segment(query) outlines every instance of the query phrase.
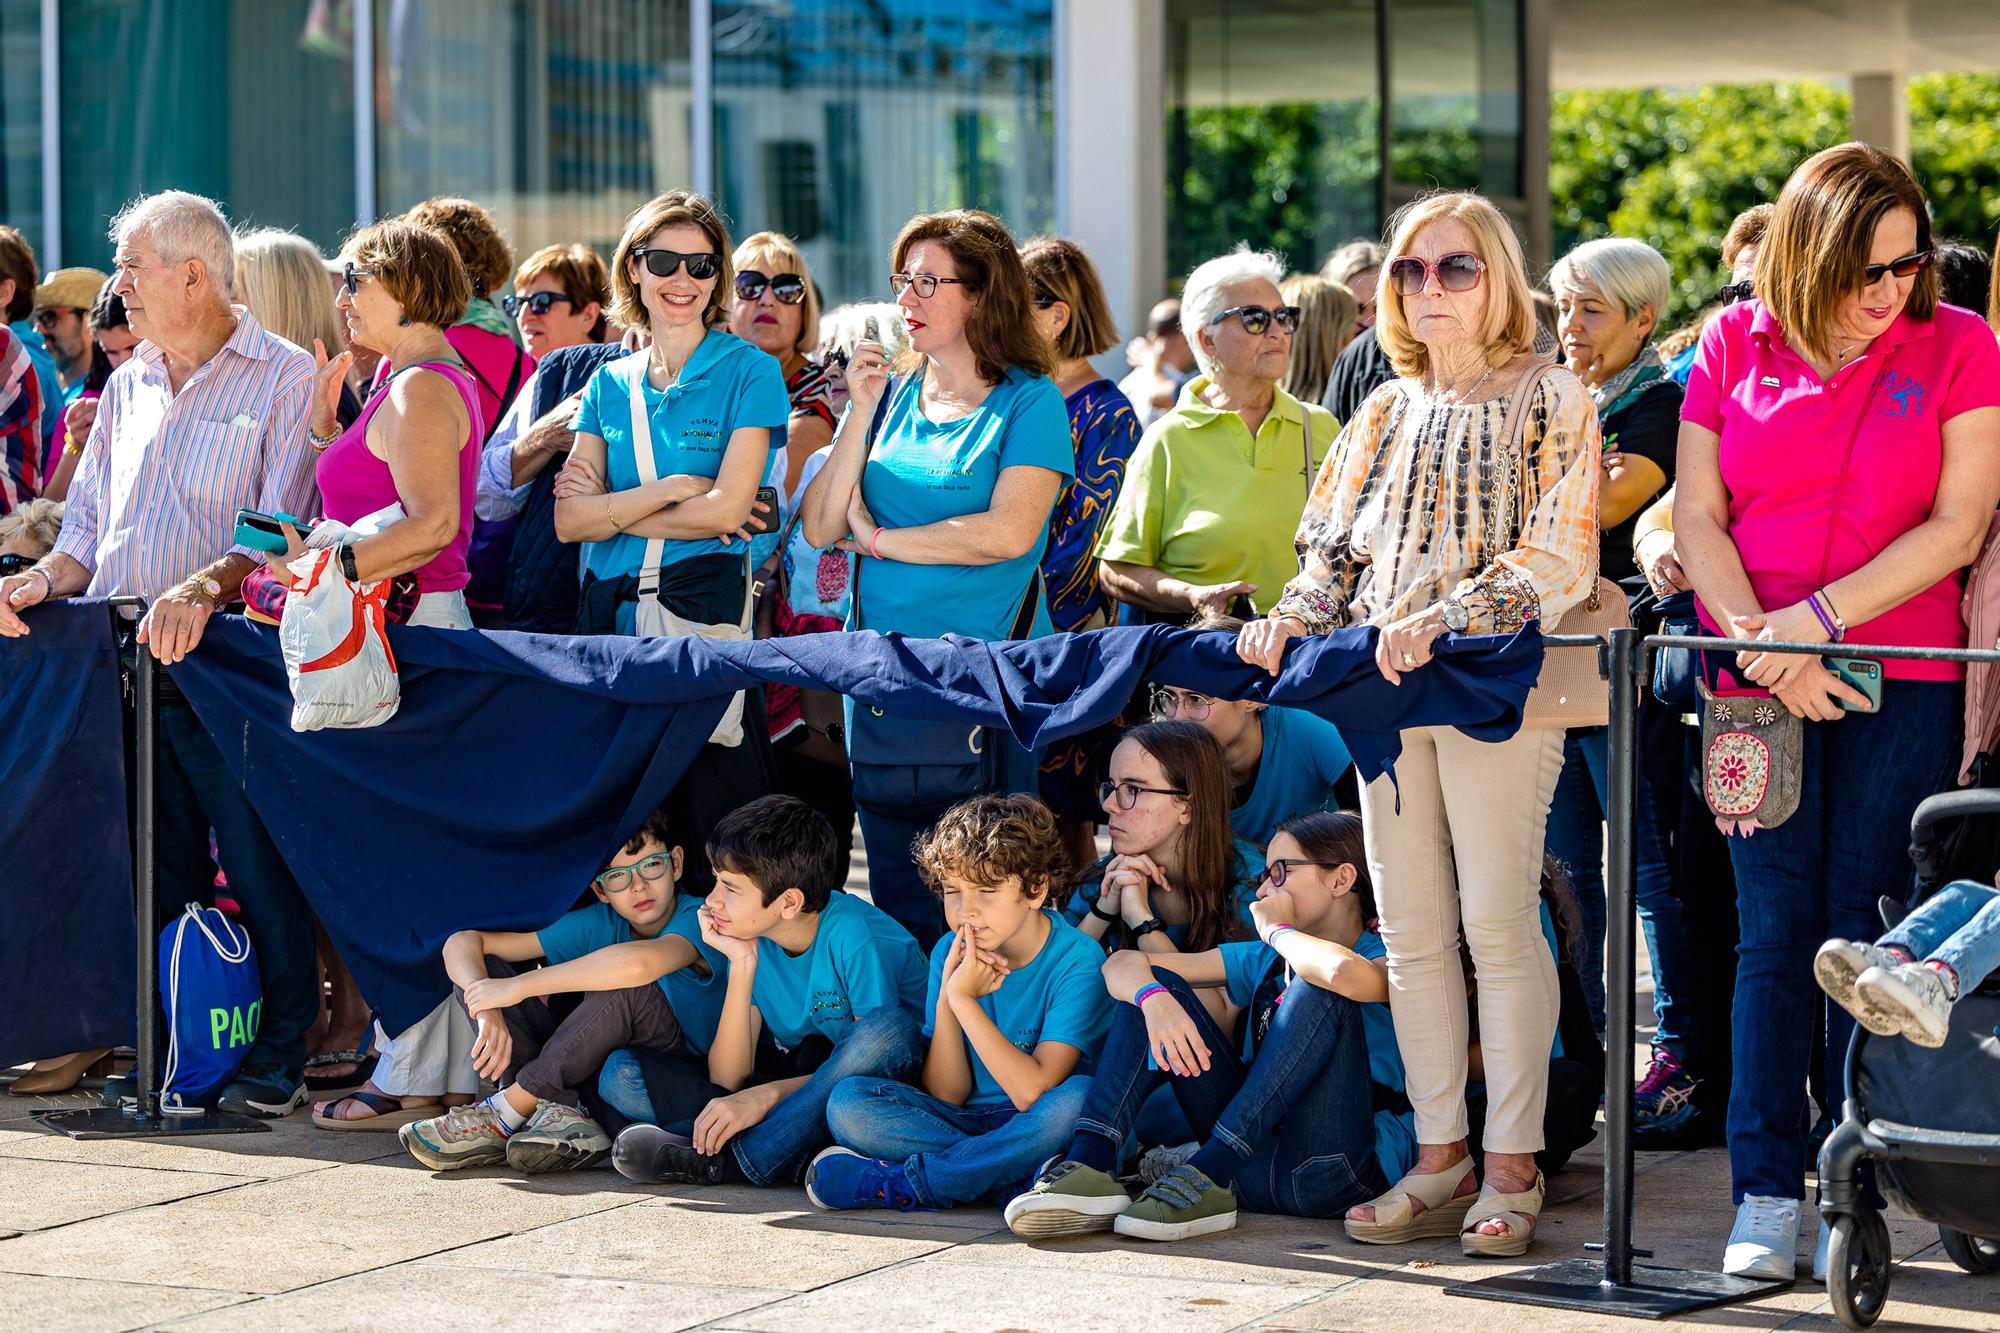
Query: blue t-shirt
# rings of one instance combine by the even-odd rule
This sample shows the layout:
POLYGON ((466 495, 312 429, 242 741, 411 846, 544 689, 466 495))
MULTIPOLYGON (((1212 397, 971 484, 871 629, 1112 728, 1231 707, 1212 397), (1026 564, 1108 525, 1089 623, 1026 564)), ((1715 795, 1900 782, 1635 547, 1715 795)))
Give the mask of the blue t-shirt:
POLYGON ((898 1005, 921 1020, 926 968, 918 944, 901 924, 861 898, 838 890, 821 913, 814 943, 803 953, 794 957, 767 938, 761 938, 751 998, 773 1040, 786 1049, 794 1048, 806 1037, 817 1032, 838 1044, 856 1019, 883 1006, 898 1005))
MULTIPOLYGON (((772 448, 781 455, 790 406, 779 361, 746 341, 721 329, 711 329, 683 368, 676 383, 658 391, 643 380, 650 360, 644 356, 623 357, 601 366, 585 385, 575 425, 577 433, 597 435, 606 442, 607 486, 614 493, 641 485, 633 444, 629 391, 634 376, 640 377, 642 397, 647 406, 657 475, 718 476, 731 435, 739 428, 769 428, 772 448)), ((584 568, 599 579, 638 573, 647 543, 644 537, 624 533, 584 545, 584 568)), ((664 540, 662 562, 669 565, 699 555, 744 553, 740 542, 725 547, 719 538, 664 540)), ((769 470, 769 457, 758 460, 760 476, 769 470)))
MULTIPOLYGON (((691 965, 662 976, 658 982, 682 1028, 689 1049, 697 1054, 706 1052, 713 1041, 725 996, 728 964, 725 957, 702 941, 698 916, 702 898, 680 893, 660 936, 675 935, 690 941, 709 970, 705 978, 691 965)), ((536 934, 545 960, 550 966, 571 961, 603 948, 636 940, 628 921, 601 900, 571 912, 536 934)))
MULTIPOLYGON (((1256 899, 1257 880, 1264 867, 1264 856, 1257 847, 1238 837, 1233 840, 1230 893, 1236 904, 1240 921, 1255 931, 1249 910, 1256 899)), ((1099 895, 1103 878, 1100 872, 1097 877, 1080 884, 1062 909, 1063 918, 1073 925, 1081 926, 1099 895)), ((1177 948, 1185 948, 1186 924, 1169 924, 1164 932, 1177 948)), ((1107 931, 1101 947, 1108 952, 1119 947, 1119 931, 1107 931)))
MULTIPOLYGON (((1244 1009, 1241 1053, 1246 1063, 1253 1062, 1261 1039, 1287 986, 1299 983, 1289 975, 1282 956, 1263 942, 1254 941, 1225 943, 1220 947, 1226 975, 1226 991, 1231 1005, 1244 1009)), ((1388 1003, 1361 1004, 1371 1082, 1397 1093, 1405 1090, 1405 1073, 1388 1003)), ((1380 1110, 1374 1113, 1375 1153, 1385 1177, 1399 1180, 1417 1160, 1414 1114, 1380 1110)), ((1372 962, 1387 956, 1385 947, 1376 932, 1363 932, 1354 945, 1354 953, 1372 962)))
MULTIPOLYGON (((863 498, 877 524, 892 529, 922 526, 990 509, 999 474, 1006 467, 1034 465, 1070 479, 1075 472, 1069 421, 1061 393, 1048 378, 1014 370, 966 417, 944 423, 930 422, 921 409, 921 376, 904 376, 895 386, 861 480, 863 498)), ((1048 518, 1043 516, 1040 535, 1020 557, 987 565, 915 564, 886 559, 867 561, 861 591, 862 617, 850 617, 850 627, 899 632, 912 637, 937 638, 949 632, 987 641, 1007 639, 1047 542, 1048 518)), ((1052 628, 1045 597, 1040 597, 1030 633, 1038 637, 1052 628)))
MULTIPOLYGON (((1051 931, 1034 960, 1007 975, 999 989, 977 1002, 1011 1044, 1030 1055, 1041 1041, 1060 1042, 1077 1048, 1084 1055, 1075 1072, 1088 1073, 1109 1024, 1113 1007, 1100 975, 1104 957, 1098 942, 1050 912, 1051 931)), ((964 1041, 973 1076, 973 1090, 965 1104, 969 1106, 1008 1104, 1010 1097, 986 1067, 969 1040, 964 1041)), ((924 1014, 924 1035, 933 1037, 945 963, 956 937, 948 932, 933 949, 924 1014)))
POLYGON ((1267 846, 1280 824, 1289 818, 1330 808, 1333 784, 1352 763, 1350 754, 1334 725, 1309 712, 1274 705, 1262 711, 1263 741, 1258 770, 1248 797, 1231 811, 1232 830, 1239 838, 1267 846))

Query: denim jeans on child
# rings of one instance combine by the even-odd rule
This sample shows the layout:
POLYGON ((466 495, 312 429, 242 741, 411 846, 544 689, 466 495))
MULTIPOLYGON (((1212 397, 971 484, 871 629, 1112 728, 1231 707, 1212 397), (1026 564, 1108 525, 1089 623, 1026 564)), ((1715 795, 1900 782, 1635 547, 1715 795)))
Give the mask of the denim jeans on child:
POLYGON ((1189 1012, 1210 1052, 1210 1068, 1190 1079, 1149 1068, 1149 1044, 1144 1015, 1134 1004, 1118 1004, 1076 1129, 1122 1146, 1145 1097, 1165 1079, 1200 1139, 1222 1143, 1240 1160, 1235 1189, 1241 1203, 1253 1211, 1317 1217, 1336 1216, 1388 1187, 1376 1160, 1371 1081, 1362 1015, 1358 1002, 1301 981, 1291 984, 1249 1067, 1183 978, 1157 966, 1153 975, 1189 1012))
POLYGON ((1946 964, 1957 977, 1961 995, 1972 992, 2000 965, 2000 890, 1971 881, 1956 881, 1944 887, 1877 942, 1883 946, 1895 945, 1907 950, 1919 962, 1935 960, 1946 964))
POLYGON ((1803 1199, 1807 1156, 1806 1089, 1816 1008, 1826 1014, 1825 1064, 1830 1106, 1845 1098, 1844 1063, 1855 1022, 1845 1010, 1829 1002, 1813 981, 1812 957, 1826 938, 1869 939, 1878 936, 1877 896, 1903 892, 1910 874, 1907 852, 1911 815, 1923 798, 1948 786, 1959 751, 1962 688, 1956 683, 1886 680, 1880 712, 1805 724, 1799 809, 1781 826, 1728 839, 1736 875, 1740 936, 1733 1020, 1734 1079, 1727 1123, 1735 1203, 1750 1195, 1803 1199))
POLYGON ((1071 1140, 1092 1080, 1086 1075, 1074 1075, 1046 1091, 1024 1112, 1007 1103, 973 1107, 954 1105, 907 1084, 879 1078, 852 1078, 835 1090, 826 1115, 835 1143, 865 1155, 905 1165, 919 1205, 935 1209, 975 1201, 997 1190, 1026 1189, 1046 1159, 1061 1154, 1071 1140))

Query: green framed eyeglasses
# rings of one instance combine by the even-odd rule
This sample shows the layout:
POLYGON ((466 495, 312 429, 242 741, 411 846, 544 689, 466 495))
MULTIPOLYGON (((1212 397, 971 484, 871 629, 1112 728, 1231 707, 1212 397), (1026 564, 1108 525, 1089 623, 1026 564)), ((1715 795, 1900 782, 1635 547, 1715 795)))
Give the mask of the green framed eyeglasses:
POLYGON ((613 867, 606 869, 593 878, 593 884, 610 895, 629 891, 640 881, 657 881, 671 874, 671 855, 666 853, 656 853, 646 857, 631 866, 613 867))

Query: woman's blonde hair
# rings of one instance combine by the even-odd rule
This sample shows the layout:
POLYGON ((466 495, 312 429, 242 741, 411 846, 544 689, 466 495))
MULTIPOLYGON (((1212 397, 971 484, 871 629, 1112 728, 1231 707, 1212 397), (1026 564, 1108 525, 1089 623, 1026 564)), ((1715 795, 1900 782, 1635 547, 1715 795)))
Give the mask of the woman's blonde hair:
POLYGON ((641 299, 638 282, 631 274, 634 251, 641 248, 662 228, 688 225, 702 231, 719 259, 718 274, 703 313, 703 325, 712 328, 725 322, 734 296, 733 250, 726 227, 710 200, 693 191, 675 190, 663 194, 639 207, 630 217, 613 257, 611 274, 612 320, 629 329, 647 330, 651 322, 641 299))
POLYGON ((1405 207, 1394 219, 1377 309, 1377 340, 1399 376, 1422 376, 1430 366, 1428 350, 1411 329, 1400 292, 1388 278, 1388 265, 1407 254, 1416 234, 1429 224, 1455 218, 1472 233, 1474 251, 1486 266, 1480 280, 1487 285, 1486 315, 1480 337, 1488 364, 1496 368, 1533 349, 1536 332, 1535 310, 1521 245, 1510 223, 1497 207, 1480 195, 1467 192, 1447 192, 1426 196, 1405 207))
POLYGON ((235 241, 235 287, 237 296, 266 330, 310 352, 316 338, 324 344, 328 357, 336 356, 346 347, 323 256, 310 241, 286 230, 267 228, 240 234, 235 241))
POLYGON ((1584 283, 1595 287, 1607 298, 1617 302, 1628 319, 1636 318, 1642 308, 1650 306, 1654 316, 1653 328, 1656 332, 1671 300, 1672 274, 1666 259, 1643 241, 1608 236, 1581 244, 1562 258, 1551 268, 1547 282, 1553 293, 1579 290, 1584 283))
POLYGON ((39 497, 28 501, 0 518, 0 545, 18 537, 36 549, 29 553, 36 559, 44 557, 53 549, 59 537, 63 518, 63 506, 61 502, 39 497))
MULTIPOLYGON (((1933 248, 1926 194, 1900 159, 1867 144, 1851 142, 1816 153, 1793 171, 1780 193, 1756 261, 1752 286, 1795 348, 1812 356, 1830 358, 1838 309, 1846 297, 1862 289, 1877 224, 1899 209, 1913 213, 1919 252, 1933 248)), ((1904 310, 1915 320, 1930 320, 1938 303, 1938 277, 1935 264, 1916 273, 1904 310)))
POLYGON ((1085 359, 1099 355, 1118 344, 1118 332, 1098 274, 1085 249, 1070 239, 1045 235, 1032 238, 1021 249, 1022 260, 1031 283, 1035 302, 1060 301, 1068 307, 1068 320, 1055 339, 1055 352, 1060 359, 1085 359))
MULTIPOLYGON (((805 293, 801 306, 801 320, 795 351, 802 356, 809 354, 816 346, 821 309, 819 293, 813 279, 807 259, 792 237, 773 231, 763 231, 745 238, 736 248, 732 261, 734 272, 770 267, 767 277, 784 272, 796 274, 804 281, 805 293)), ((730 284, 730 299, 734 302, 734 280, 730 284)))
POLYGON ((1314 274, 1297 274, 1287 278, 1279 287, 1286 304, 1300 307, 1299 323, 1291 344, 1286 372, 1279 385, 1303 403, 1317 404, 1324 395, 1335 359, 1353 336, 1360 305, 1355 295, 1345 284, 1314 274))

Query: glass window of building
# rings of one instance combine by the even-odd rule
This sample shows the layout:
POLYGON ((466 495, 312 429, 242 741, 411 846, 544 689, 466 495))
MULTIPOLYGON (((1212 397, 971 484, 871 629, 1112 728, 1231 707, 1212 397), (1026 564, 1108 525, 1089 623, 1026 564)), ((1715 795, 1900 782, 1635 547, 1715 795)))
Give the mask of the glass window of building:
POLYGON ((1390 170, 1392 207, 1430 188, 1475 189, 1505 204, 1522 198, 1522 88, 1520 0, 1401 0, 1389 9, 1389 85, 1391 92, 1390 170))
POLYGON ((0 0, 0 220, 20 230, 41 255, 48 249, 43 230, 44 202, 43 190, 41 37, 39 0, 0 0))

